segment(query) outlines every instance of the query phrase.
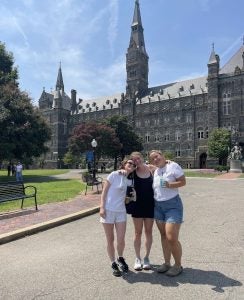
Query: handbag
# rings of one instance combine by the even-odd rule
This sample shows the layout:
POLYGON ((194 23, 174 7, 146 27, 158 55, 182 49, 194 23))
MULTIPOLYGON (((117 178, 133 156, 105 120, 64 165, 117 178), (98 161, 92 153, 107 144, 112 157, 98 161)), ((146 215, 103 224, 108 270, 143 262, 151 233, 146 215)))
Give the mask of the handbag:
POLYGON ((132 179, 132 184, 131 186, 127 186, 125 201, 125 205, 127 214, 133 214, 135 212, 136 204, 136 192, 134 186, 133 181, 132 179))

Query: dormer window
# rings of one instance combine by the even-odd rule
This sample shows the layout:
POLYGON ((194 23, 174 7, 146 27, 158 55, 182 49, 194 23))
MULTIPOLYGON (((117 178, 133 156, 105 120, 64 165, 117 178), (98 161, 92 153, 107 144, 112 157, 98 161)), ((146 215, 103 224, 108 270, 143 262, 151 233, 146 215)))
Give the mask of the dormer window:
POLYGON ((190 90, 196 89, 195 88, 194 84, 191 84, 190 86, 190 90))

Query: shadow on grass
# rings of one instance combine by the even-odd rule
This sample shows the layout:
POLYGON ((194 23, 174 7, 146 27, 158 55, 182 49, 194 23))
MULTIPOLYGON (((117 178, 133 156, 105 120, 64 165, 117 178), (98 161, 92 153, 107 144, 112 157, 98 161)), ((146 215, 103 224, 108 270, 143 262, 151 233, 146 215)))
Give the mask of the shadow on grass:
MULTIPOLYGON (((28 183, 39 182, 37 183, 48 182, 55 182, 66 181, 73 180, 71 179, 58 178, 53 176, 49 176, 31 175, 26 175, 22 178, 24 179, 24 184, 28 183)), ((0 182, 14 182, 16 181, 14 176, 11 177, 3 176, 1 177, 0 178, 0 182)))

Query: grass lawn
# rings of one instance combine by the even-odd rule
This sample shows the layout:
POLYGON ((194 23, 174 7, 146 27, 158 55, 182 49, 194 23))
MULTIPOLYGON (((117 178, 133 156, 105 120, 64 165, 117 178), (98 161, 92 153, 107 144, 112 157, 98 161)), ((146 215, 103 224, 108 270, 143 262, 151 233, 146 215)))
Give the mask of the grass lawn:
MULTIPOLYGON (((23 172, 25 185, 34 185, 37 189, 37 201, 38 205, 55 202, 65 201, 74 197, 83 191, 86 185, 79 180, 75 179, 59 179, 50 176, 53 175, 62 174, 67 172, 69 170, 24 170, 23 172)), ((0 204, 0 212, 8 211, 18 209, 20 208, 21 200, 16 200, 18 201, 13 201, 0 204)), ((0 171, 0 182, 6 181, 15 180, 15 177, 6 177, 6 171, 0 171)), ((24 200, 24 207, 34 206, 34 199, 30 198, 24 200)))
POLYGON ((200 177, 213 178, 217 176, 222 174, 223 173, 215 172, 210 172, 204 171, 204 169, 201 171, 194 171, 184 170, 184 173, 186 177, 200 177))

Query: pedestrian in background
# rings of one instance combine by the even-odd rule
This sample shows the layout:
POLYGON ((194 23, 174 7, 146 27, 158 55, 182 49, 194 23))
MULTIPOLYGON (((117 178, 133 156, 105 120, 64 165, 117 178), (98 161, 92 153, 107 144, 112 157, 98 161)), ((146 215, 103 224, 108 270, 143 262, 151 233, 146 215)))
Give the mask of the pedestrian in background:
POLYGON ((16 166, 16 181, 21 181, 22 183, 23 179, 22 173, 23 167, 22 165, 19 161, 16 166))
POLYGON ((155 202, 154 217, 161 236, 161 240, 164 259, 164 263, 158 268, 158 273, 164 273, 169 276, 176 276, 180 274, 183 269, 181 264, 182 248, 178 238, 181 224, 183 221, 183 207, 178 188, 184 186, 186 182, 183 170, 177 163, 173 162, 168 163, 161 151, 156 150, 152 150, 149 155, 150 161, 156 168, 154 173, 153 184, 154 196, 155 202), (171 254, 174 259, 174 265, 171 267, 171 254))
POLYGON ((12 163, 11 166, 11 170, 12 176, 15 176, 16 167, 15 164, 12 163))
POLYGON ((127 216, 125 206, 125 201, 127 186, 132 184, 131 172, 132 173, 136 167, 132 160, 126 160, 122 161, 120 169, 126 171, 127 176, 121 175, 120 171, 114 171, 109 174, 105 182, 101 196, 100 213, 100 221, 103 225, 107 241, 107 252, 112 264, 113 275, 118 277, 122 275, 122 272, 128 272, 128 266, 124 259, 123 254, 125 246, 125 237, 127 216), (118 253, 117 263, 115 257, 114 230, 116 234, 117 246, 117 255, 118 253))
POLYGON ((11 164, 9 163, 7 167, 7 170, 8 174, 7 172, 8 176, 7 174, 8 178, 11 174, 11 164))

